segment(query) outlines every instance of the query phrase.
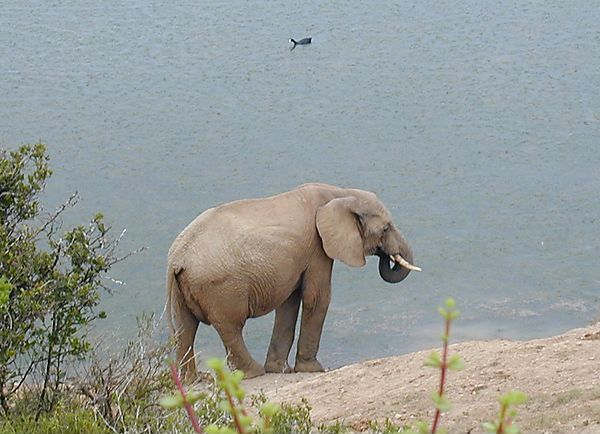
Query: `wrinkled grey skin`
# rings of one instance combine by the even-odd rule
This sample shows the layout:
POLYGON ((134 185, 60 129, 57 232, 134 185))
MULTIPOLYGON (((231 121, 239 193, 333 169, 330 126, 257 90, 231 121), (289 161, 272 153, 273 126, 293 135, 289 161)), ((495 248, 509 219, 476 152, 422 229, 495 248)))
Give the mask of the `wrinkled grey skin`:
POLYGON ((194 380, 196 373, 193 352, 193 343, 199 322, 213 325, 219 334, 234 366, 244 371, 248 379, 269 372, 290 372, 286 362, 293 342, 300 303, 302 310, 295 368, 295 372, 313 372, 324 370, 316 358, 323 326, 331 295, 331 274, 334 259, 355 267, 364 266, 366 255, 378 255, 380 259, 379 271, 382 278, 393 283, 403 280, 410 271, 397 264, 390 268, 389 254, 399 254, 412 264, 413 255, 409 245, 392 220, 389 212, 373 193, 361 190, 340 188, 323 184, 306 184, 291 191, 267 198, 236 201, 207 210, 187 226, 171 246, 168 257, 167 286, 167 314, 177 341, 177 360, 187 381, 194 380), (273 332, 264 367, 252 358, 243 341, 242 330, 247 319, 264 315, 276 309, 273 332))

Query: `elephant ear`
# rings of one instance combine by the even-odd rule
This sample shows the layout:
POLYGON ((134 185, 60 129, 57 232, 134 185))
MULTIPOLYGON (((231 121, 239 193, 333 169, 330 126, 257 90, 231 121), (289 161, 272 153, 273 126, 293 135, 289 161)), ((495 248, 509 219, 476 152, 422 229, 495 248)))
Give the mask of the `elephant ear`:
POLYGON ((362 238, 357 224, 355 212, 353 210, 357 205, 357 199, 353 197, 344 197, 331 200, 325 205, 318 208, 316 215, 316 223, 317 229, 322 241, 325 252, 330 258, 340 260, 349 266, 358 267, 365 265, 365 261, 362 238))

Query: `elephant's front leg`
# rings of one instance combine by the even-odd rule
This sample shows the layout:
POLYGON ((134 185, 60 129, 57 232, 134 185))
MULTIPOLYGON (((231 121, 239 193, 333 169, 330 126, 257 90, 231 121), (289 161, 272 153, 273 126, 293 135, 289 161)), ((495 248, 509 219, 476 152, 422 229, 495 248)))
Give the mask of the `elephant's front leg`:
POLYGON ((333 261, 324 255, 320 259, 312 262, 305 274, 302 296, 302 309, 301 326, 296 357, 295 372, 322 372, 323 368, 316 357, 318 351, 324 322, 331 296, 331 273, 333 261))
POLYGON ((283 304, 276 309, 276 312, 272 336, 267 355, 265 365, 266 372, 287 373, 293 371, 287 365, 288 356, 294 339, 296 325, 299 309, 301 297, 301 287, 293 292, 283 304))

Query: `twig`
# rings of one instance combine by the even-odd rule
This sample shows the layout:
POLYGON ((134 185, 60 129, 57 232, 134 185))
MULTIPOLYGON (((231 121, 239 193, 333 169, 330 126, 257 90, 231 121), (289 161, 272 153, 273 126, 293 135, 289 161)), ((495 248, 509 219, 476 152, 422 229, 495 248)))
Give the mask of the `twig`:
MULTIPOLYGON (((445 331, 443 343, 443 350, 442 357, 441 372, 440 383, 438 392, 440 397, 442 397, 444 392, 445 385, 446 375, 448 368, 447 358, 448 356, 448 346, 450 326, 451 320, 449 316, 445 320, 445 331)), ((439 407, 436 410, 433 423, 431 430, 431 434, 435 434, 437 430, 440 420, 441 415, 441 411, 439 407)))
POLYGON ((191 404, 188 402, 186 393, 183 387, 181 380, 177 371, 176 363, 171 363, 170 366, 173 380, 177 387, 182 397, 185 408, 188 414, 190 420, 195 432, 199 434, 202 434, 203 432, 198 421, 197 416, 193 409, 191 404))
MULTIPOLYGON (((230 408, 230 412, 233 418, 236 429, 239 434, 246 434, 246 431, 240 420, 238 412, 239 411, 234 402, 233 397, 229 388, 227 387, 223 387, 223 391, 224 391, 228 401, 230 408)), ((219 381, 224 381, 224 375, 223 370, 215 370, 215 372, 219 381)), ((241 411, 244 416, 248 415, 243 408, 241 411)))
POLYGON ((34 232, 33 236, 36 237, 47 229, 50 225, 50 229, 49 233, 52 234, 54 233, 54 225, 58 220, 61 215, 66 209, 67 207, 71 207, 75 206, 80 198, 78 193, 76 190, 68 199, 55 210, 53 214, 49 214, 48 219, 45 223, 34 232))
POLYGON ((501 409, 498 428, 496 432, 496 434, 501 434, 505 433, 505 427, 510 426, 511 422, 510 418, 507 418, 506 414, 508 407, 508 405, 506 405, 502 404, 501 409))

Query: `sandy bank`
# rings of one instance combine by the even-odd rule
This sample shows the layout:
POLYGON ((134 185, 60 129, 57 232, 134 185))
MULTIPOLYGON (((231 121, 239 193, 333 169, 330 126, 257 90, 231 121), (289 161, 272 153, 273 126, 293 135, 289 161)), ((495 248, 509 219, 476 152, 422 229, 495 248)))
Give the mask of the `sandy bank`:
MULTIPOLYGON (((517 423, 524 433, 565 433, 600 434, 600 323, 586 328, 572 330, 559 336, 528 341, 514 341, 502 340, 465 342, 451 346, 451 353, 460 353, 466 365, 464 370, 450 373, 448 395, 454 408, 443 417, 443 425, 452 433, 481 433, 480 421, 493 419, 498 408, 496 397, 513 388, 527 393, 531 399, 520 408, 517 423)), ((318 374, 272 374, 245 381, 249 393, 263 391, 272 401, 296 403, 304 396, 312 407, 313 421, 320 422, 342 420, 359 430, 365 428, 368 420, 383 420, 388 417, 402 425, 420 419, 430 421, 433 411, 429 396, 438 383, 438 372, 422 365, 430 350, 369 361, 318 374)))

